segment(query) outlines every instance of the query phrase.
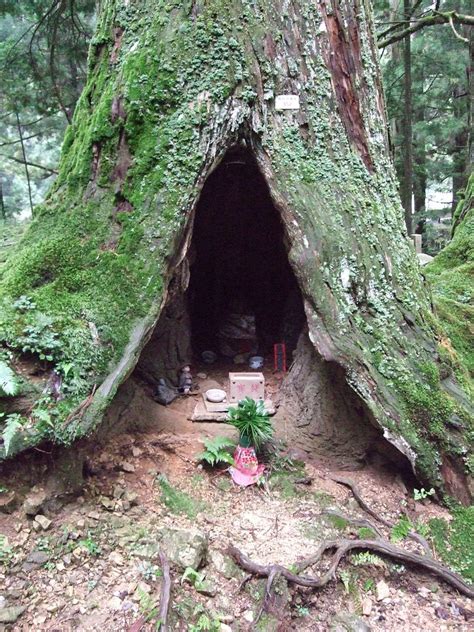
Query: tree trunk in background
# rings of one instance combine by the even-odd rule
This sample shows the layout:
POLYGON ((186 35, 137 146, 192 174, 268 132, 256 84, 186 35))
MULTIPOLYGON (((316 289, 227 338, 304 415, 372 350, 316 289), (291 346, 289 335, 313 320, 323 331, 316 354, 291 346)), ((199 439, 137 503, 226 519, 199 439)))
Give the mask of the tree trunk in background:
MULTIPOLYGON (((401 182, 401 195, 405 216, 405 221, 408 234, 411 235, 413 231, 412 226, 413 204, 412 200, 413 196, 413 143, 412 120, 413 115, 412 108, 412 82, 411 59, 411 35, 404 39, 403 45, 404 89, 403 93, 404 97, 403 112, 403 139, 402 150, 403 176, 401 182)), ((406 20, 410 21, 411 11, 411 0, 404 0, 404 16, 406 20)))
MULTIPOLYGON (((195 212, 204 183, 229 149, 244 145, 255 161, 284 227, 288 258, 302 294, 311 343, 321 361, 336 368, 345 384, 354 392, 377 431, 405 456, 421 479, 445 491, 467 486, 459 455, 465 446, 459 416, 465 417, 466 402, 453 371, 454 360, 437 344, 442 333, 430 310, 430 301, 405 229, 394 171, 388 152, 384 107, 370 5, 366 1, 246 0, 197 0, 184 2, 104 0, 89 58, 90 73, 64 142, 60 172, 47 201, 0 279, 0 297, 6 304, 5 318, 14 325, 0 334, 10 348, 22 348, 21 332, 33 316, 12 306, 17 296, 28 295, 43 315, 48 314, 60 345, 53 360, 69 389, 57 409, 59 427, 69 442, 97 427, 118 388, 134 368, 159 319, 177 270, 185 281, 192 254, 189 250, 195 212), (300 99, 282 110, 277 96, 290 94, 300 99)), ((24 446, 41 440, 41 433, 25 437, 24 446)))

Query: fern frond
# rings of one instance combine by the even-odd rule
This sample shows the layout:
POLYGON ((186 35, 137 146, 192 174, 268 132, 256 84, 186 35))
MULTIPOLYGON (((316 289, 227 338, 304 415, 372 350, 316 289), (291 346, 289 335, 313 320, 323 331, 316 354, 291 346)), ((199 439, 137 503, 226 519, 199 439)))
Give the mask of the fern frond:
POLYGON ((12 396, 16 395, 19 389, 19 385, 17 377, 13 370, 12 370, 4 360, 0 360, 0 396, 4 395, 7 396, 12 396))

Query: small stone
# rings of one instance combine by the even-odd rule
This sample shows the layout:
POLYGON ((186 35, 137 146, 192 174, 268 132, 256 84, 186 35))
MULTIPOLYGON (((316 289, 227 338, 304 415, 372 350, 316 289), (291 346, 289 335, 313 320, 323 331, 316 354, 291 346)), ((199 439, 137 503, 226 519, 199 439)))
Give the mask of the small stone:
POLYGON ((29 495, 26 497, 22 507, 24 513, 29 516, 33 516, 37 514, 40 510, 42 506, 46 501, 48 497, 44 489, 37 489, 33 488, 29 495))
POLYGON ((373 604, 372 600, 368 597, 367 597, 362 600, 362 612, 364 616, 368 616, 370 615, 372 610, 373 604))
POLYGON ((86 523, 84 519, 82 518, 81 518, 77 520, 76 523, 77 528, 81 529, 85 528, 86 523))
POLYGON ((120 465, 121 468, 124 472, 131 473, 135 472, 135 467, 133 464, 123 461, 120 465))
POLYGON ((113 511, 115 507, 115 501, 105 496, 101 496, 99 500, 102 506, 109 511, 113 511))
POLYGON ((0 623, 13 623, 17 621, 17 620, 26 609, 26 606, 9 606, 11 607, 0 608, 0 623))
POLYGON ((248 611, 243 612, 242 616, 244 620, 250 623, 252 623, 254 620, 254 613, 250 610, 246 610, 248 611))
POLYGON ((128 503, 131 507, 136 506, 138 503, 138 495, 136 492, 126 489, 123 498, 124 503, 128 503))
POLYGON ((109 556, 108 558, 112 563, 120 566, 123 565, 124 559, 123 561, 123 557, 120 553, 116 552, 112 552, 109 556))
POLYGON ((200 372, 196 374, 196 377, 203 380, 207 379, 207 374, 203 372, 200 372))
POLYGON ((122 605, 122 601, 119 597, 115 596, 109 600, 108 605, 111 610, 118 611, 121 609, 122 605))
POLYGON ((131 452, 132 452, 132 456, 136 458, 142 455, 143 452, 139 447, 133 446, 131 452))
POLYGON ((0 595, 0 609, 2 609, 6 607, 7 606, 7 602, 6 598, 2 595, 0 595))
POLYGON ((220 632, 232 632, 232 628, 228 625, 224 623, 221 622, 220 627, 220 632))
POLYGON ((27 557, 25 563, 26 564, 30 565, 31 568, 42 566, 44 564, 49 560, 49 556, 46 552, 42 551, 32 551, 27 557))
POLYGON ((118 485, 115 485, 113 491, 113 497, 116 499, 121 499, 124 494, 125 490, 122 486, 118 485))
POLYGON ((377 583, 376 588, 376 597, 377 601, 381 601, 384 599, 388 598, 390 595, 390 591, 389 587, 385 581, 381 580, 377 583))
POLYGON ((100 513, 96 511, 92 511, 87 514, 87 516, 90 518, 94 520, 101 520, 102 517, 100 513))
POLYGON ((43 530, 48 530, 52 523, 52 521, 45 516, 41 514, 37 514, 35 518, 35 522, 39 524, 43 530))

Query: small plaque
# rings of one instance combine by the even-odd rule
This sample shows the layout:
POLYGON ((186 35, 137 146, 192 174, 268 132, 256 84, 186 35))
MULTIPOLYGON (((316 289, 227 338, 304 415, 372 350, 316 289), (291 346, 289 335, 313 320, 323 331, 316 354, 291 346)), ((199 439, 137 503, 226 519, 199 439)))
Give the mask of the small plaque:
POLYGON ((275 106, 276 110, 300 110, 300 102, 299 95, 285 94, 287 95, 276 95, 275 106))

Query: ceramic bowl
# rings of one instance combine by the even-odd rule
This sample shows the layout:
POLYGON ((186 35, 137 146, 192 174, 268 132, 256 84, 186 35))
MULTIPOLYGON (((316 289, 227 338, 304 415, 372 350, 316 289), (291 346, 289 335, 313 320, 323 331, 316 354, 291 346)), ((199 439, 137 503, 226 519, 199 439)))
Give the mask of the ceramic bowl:
POLYGON ((219 403, 225 400, 226 396, 226 392, 224 390, 218 389, 210 389, 206 391, 205 395, 207 400, 214 403, 219 403))

